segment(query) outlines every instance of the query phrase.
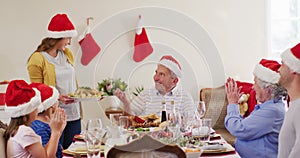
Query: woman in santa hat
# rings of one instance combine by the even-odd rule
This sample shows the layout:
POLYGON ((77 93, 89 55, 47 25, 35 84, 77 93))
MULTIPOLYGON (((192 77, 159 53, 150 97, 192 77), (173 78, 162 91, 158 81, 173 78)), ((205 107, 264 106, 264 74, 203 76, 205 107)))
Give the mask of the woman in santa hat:
POLYGON ((227 112, 225 119, 225 124, 226 128, 232 135, 236 137, 235 148, 241 157, 246 158, 277 158, 278 152, 278 140, 279 132, 283 123, 285 112, 285 105, 284 100, 286 100, 288 96, 286 89, 278 84, 279 79, 280 77, 278 71, 281 65, 277 61, 265 59, 262 59, 255 67, 253 72, 254 80, 253 88, 256 93, 256 99, 258 103, 250 114, 250 115, 245 118, 241 116, 238 103, 239 98, 241 95, 241 87, 238 87, 236 81, 228 77, 225 88, 228 101, 227 112))
POLYGON ((66 14, 56 14, 51 20, 48 26, 48 36, 42 40, 42 43, 38 47, 36 51, 32 54, 28 60, 27 67, 29 75, 31 82, 36 82, 41 83, 52 86, 58 89, 59 93, 59 107, 63 108, 66 112, 67 118, 67 124, 60 141, 65 149, 69 147, 73 140, 74 135, 81 133, 81 112, 80 103, 69 97, 67 94, 71 93, 76 91, 77 87, 77 83, 75 75, 74 62, 74 57, 72 51, 65 47, 71 44, 71 38, 76 36, 77 32, 74 26, 66 14))
POLYGON ((38 158, 56 157, 55 153, 56 153, 58 143, 62 132, 65 126, 66 117, 63 109, 57 109, 53 116, 48 120, 51 131, 51 135, 49 140, 47 144, 43 148, 42 144, 41 137, 34 132, 30 125, 36 118, 38 111, 38 107, 41 106, 41 98, 39 90, 35 88, 30 87, 24 80, 14 80, 9 83, 7 88, 5 96, 6 106, 9 107, 10 111, 7 111, 10 113, 11 117, 10 123, 5 132, 4 137, 7 142, 6 153, 7 157, 40 157, 38 158))

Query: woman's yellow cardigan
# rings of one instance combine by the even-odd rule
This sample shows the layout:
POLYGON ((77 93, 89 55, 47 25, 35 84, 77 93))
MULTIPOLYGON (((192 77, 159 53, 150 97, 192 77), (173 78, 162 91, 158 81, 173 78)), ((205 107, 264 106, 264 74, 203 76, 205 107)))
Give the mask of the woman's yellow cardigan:
MULTIPOLYGON (((56 79, 55 66, 46 60, 43 55, 39 52, 34 52, 31 56, 27 64, 27 67, 30 79, 31 82, 35 82, 42 83, 48 85, 50 85, 56 87, 56 79)), ((73 54, 70 49, 66 48, 63 52, 66 56, 69 63, 73 66, 74 66, 74 58, 73 54)), ((80 104, 80 113, 82 119, 83 117, 83 113, 81 102, 80 104)))
MULTIPOLYGON (((34 52, 31 56, 27 64, 27 67, 30 79, 31 82, 35 82, 42 83, 56 87, 56 79, 55 66, 46 60, 43 55, 39 52, 34 52)), ((69 63, 73 66, 74 66, 74 58, 73 54, 70 49, 66 48, 63 52, 66 56, 69 63)))

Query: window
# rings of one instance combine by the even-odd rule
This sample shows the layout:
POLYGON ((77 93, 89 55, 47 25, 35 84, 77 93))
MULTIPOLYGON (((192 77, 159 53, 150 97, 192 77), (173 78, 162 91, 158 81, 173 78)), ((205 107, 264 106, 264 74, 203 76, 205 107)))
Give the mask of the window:
POLYGON ((300 0, 269 0, 270 8, 270 48, 271 52, 269 55, 272 57, 276 57, 274 58, 280 57, 280 54, 288 48, 292 47, 298 43, 300 42, 300 15, 299 2, 300 0))

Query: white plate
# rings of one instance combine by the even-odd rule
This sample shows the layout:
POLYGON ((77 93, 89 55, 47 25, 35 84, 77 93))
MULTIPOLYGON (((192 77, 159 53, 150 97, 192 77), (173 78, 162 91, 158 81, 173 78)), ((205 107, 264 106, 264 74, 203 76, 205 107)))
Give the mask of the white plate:
POLYGON ((76 152, 80 151, 85 152, 86 152, 86 143, 85 142, 81 142, 77 141, 79 142, 75 142, 70 145, 68 149, 69 151, 76 152))
POLYGON ((221 144, 214 145, 210 145, 202 147, 201 148, 203 149, 203 153, 223 153, 235 151, 235 150, 231 145, 226 143, 227 144, 219 145, 221 144))
MULTIPOLYGON (((86 148, 86 144, 85 142, 81 142, 77 141, 79 142, 75 142, 70 145, 68 149, 67 149, 62 152, 66 154, 72 155, 76 154, 85 155, 87 154, 86 148)), ((104 151, 104 145, 101 145, 100 148, 100 152, 103 153, 104 151)))

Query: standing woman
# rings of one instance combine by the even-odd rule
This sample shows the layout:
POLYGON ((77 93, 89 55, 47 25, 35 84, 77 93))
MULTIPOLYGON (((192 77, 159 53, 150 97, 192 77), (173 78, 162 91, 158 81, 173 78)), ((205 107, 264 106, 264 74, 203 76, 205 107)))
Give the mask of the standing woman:
POLYGON ((60 139, 62 145, 64 149, 68 148, 72 142, 74 135, 81 133, 81 114, 80 104, 73 99, 66 95, 71 92, 75 92, 77 88, 77 84, 75 75, 74 64, 74 57, 72 51, 65 47, 71 44, 71 38, 76 36, 77 32, 74 26, 66 14, 56 14, 51 20, 48 26, 48 36, 42 40, 42 43, 38 47, 36 51, 30 56, 28 60, 27 67, 29 75, 31 82, 37 82, 56 87, 59 92, 59 106, 65 110, 67 117, 67 124, 64 130, 60 139))

